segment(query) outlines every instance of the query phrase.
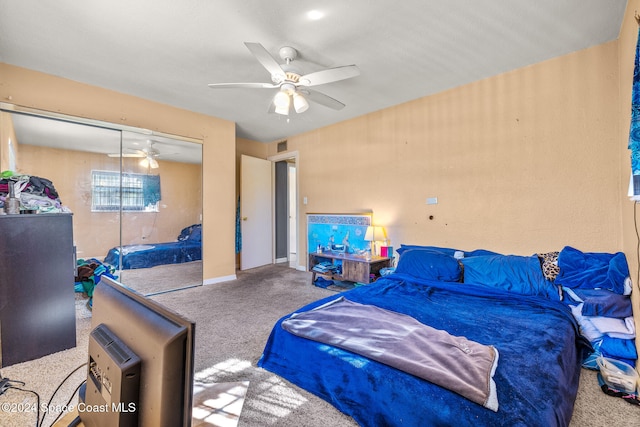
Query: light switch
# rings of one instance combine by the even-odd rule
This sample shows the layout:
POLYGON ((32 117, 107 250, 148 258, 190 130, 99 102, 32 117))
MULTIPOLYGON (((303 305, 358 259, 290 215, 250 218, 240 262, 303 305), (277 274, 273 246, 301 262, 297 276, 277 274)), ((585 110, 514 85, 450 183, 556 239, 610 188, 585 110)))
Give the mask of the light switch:
POLYGON ((426 199, 426 204, 430 205, 434 205, 438 203, 438 201, 437 197, 430 197, 426 199))
POLYGON ((303 204, 306 205, 307 205, 308 201, 306 196, 304 197, 303 198, 303 204))

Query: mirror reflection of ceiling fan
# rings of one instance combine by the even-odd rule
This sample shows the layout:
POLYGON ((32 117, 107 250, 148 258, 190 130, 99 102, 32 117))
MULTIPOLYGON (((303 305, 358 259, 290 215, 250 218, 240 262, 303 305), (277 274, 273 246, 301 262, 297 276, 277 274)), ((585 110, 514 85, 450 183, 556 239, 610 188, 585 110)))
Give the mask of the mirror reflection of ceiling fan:
POLYGON ((123 148, 123 153, 111 153, 107 155, 110 157, 124 157, 141 158, 140 165, 145 168, 150 168, 154 169, 159 167, 157 159, 160 155, 160 151, 154 147, 154 141, 148 140, 147 143, 147 147, 139 150, 135 149, 127 148, 123 148))
POLYGON ((245 42, 246 46, 256 58, 271 75, 272 83, 216 83, 207 85, 213 89, 239 88, 278 89, 270 105, 269 112, 285 115, 290 114, 292 104, 296 113, 302 113, 309 108, 309 100, 336 110, 342 109, 345 104, 325 94, 308 88, 310 87, 334 82, 357 76, 361 73, 355 65, 349 65, 326 69, 303 75, 291 62, 297 57, 298 52, 293 48, 288 46, 282 47, 279 51, 279 56, 285 63, 280 65, 260 43, 245 42))

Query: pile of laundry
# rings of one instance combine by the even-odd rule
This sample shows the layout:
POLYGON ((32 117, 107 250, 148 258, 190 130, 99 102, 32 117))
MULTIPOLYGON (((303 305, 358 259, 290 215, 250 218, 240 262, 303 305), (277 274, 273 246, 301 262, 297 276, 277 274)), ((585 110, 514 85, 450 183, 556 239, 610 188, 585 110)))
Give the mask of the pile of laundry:
POLYGON ((11 171, 3 171, 0 175, 0 206, 6 211, 7 201, 11 196, 19 201, 19 207, 21 212, 26 211, 30 213, 71 213, 70 209, 63 205, 55 188, 52 182, 48 179, 29 175, 17 174, 11 171))
POLYGON ((74 288, 75 292, 86 294, 89 298, 88 307, 92 309, 92 300, 94 288, 100 281, 103 276, 105 276, 117 280, 118 276, 115 275, 115 268, 111 266, 103 264, 102 262, 94 258, 88 259, 78 259, 76 266, 77 272, 76 272, 74 288))

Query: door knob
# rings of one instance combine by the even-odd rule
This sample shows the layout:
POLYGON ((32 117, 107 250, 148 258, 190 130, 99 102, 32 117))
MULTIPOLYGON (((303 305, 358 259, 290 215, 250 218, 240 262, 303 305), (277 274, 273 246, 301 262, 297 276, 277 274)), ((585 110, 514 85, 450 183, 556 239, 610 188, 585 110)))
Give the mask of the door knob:
POLYGON ((248 218, 246 217, 242 217, 243 222, 244 221, 247 221, 248 218))

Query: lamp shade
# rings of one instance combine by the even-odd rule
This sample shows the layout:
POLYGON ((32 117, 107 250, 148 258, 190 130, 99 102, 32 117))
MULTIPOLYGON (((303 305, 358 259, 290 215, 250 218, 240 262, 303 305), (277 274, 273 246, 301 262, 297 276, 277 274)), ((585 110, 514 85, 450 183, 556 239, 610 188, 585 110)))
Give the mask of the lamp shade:
POLYGON ((387 237, 385 228, 381 226, 368 226, 365 234, 364 241, 370 241, 374 242, 379 241, 386 241, 387 237))

